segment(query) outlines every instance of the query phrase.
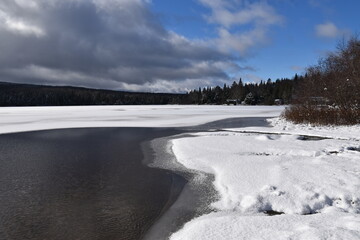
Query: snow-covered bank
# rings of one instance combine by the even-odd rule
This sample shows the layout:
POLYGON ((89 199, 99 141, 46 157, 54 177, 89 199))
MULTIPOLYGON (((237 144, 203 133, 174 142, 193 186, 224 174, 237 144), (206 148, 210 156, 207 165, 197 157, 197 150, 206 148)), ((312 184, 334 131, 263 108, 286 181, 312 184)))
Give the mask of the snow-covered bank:
POLYGON ((283 111, 284 107, 280 106, 215 106, 173 105, 168 105, 164 106, 85 106, 63 107, 0 107, 0 133, 20 132, 27 131, 51 129, 68 128, 105 127, 180 127, 197 125, 228 118, 247 117, 276 117, 283 111))
POLYGON ((235 212, 222 212, 218 213, 212 213, 198 218, 186 225, 184 229, 174 234, 170 239, 183 239, 181 240, 198 239, 204 240, 213 239, 220 240, 224 239, 229 240, 263 240, 267 239, 272 240, 297 240, 301 239, 308 240, 343 240, 341 239, 355 240, 359 239, 359 227, 360 221, 358 216, 344 213, 330 214, 321 214, 305 216, 297 215, 283 215, 270 217, 258 216, 240 216, 235 212))
POLYGON ((294 124, 285 120, 281 118, 274 118, 268 120, 274 128, 283 133, 300 134, 310 134, 325 137, 340 139, 347 139, 360 140, 360 125, 350 126, 315 126, 308 124, 294 124))
MULTIPOLYGON (((172 140, 172 149, 180 163, 191 169, 215 175, 214 185, 220 198, 211 205, 216 211, 192 220, 181 230, 172 235, 171 240, 185 239, 311 239, 360 239, 360 126, 346 127, 317 127, 290 124, 280 119, 273 119, 274 128, 254 127, 193 134, 196 137, 186 137, 172 140), (315 141, 298 135, 313 135, 331 138, 315 141), (269 217, 263 212, 271 210, 285 214, 269 217)), ((280 115, 284 107, 248 106, 98 106, 82 107, 48 107, 0 108, 0 133, 5 133, 48 129, 98 127, 182 127, 202 124, 227 118, 248 117, 275 117, 280 115)))
POLYGON ((207 133, 198 133, 191 137, 176 139, 172 141, 172 148, 177 160, 188 168, 215 175, 214 185, 219 195, 219 200, 211 204, 216 211, 192 220, 181 230, 172 235, 171 240, 188 239, 331 239, 360 239, 360 158, 359 127, 316 128, 310 127, 292 125, 278 119, 273 121, 274 128, 246 128, 207 133), (337 137, 340 132, 341 139, 316 139, 299 137, 299 133, 310 136, 314 133, 318 136, 337 137), (271 211, 284 214, 270 217, 264 213, 271 211))

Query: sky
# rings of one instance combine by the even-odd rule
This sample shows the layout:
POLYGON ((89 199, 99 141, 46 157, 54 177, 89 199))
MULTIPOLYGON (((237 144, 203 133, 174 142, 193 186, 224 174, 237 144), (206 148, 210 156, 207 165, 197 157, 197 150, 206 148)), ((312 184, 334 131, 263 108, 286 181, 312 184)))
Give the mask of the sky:
POLYGON ((317 63, 318 59, 335 50, 338 42, 355 34, 360 34, 360 18, 358 14, 360 7, 360 1, 356 0, 0 0, 0 81, 22 83, 54 85, 66 85, 115 90, 162 92, 184 92, 202 87, 230 84, 241 79, 245 82, 258 82, 269 79, 290 78, 296 74, 303 74, 306 68, 317 63))

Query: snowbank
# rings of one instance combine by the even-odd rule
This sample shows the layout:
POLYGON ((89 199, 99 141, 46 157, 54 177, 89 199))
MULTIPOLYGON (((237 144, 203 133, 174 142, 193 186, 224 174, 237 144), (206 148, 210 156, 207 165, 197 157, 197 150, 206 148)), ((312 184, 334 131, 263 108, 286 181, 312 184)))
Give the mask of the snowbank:
POLYGON ((273 126, 277 130, 283 133, 288 133, 307 134, 311 133, 312 135, 316 135, 326 137, 341 139, 349 139, 360 140, 360 125, 348 126, 316 126, 309 124, 294 124, 285 120, 285 119, 279 117, 275 118, 269 119, 269 121, 273 126))
MULTIPOLYGON (((192 134, 197 137, 189 137, 172 140, 173 151, 178 161, 188 168, 202 172, 212 173, 215 177, 214 185, 219 195, 219 200, 211 204, 215 212, 195 219, 186 224, 183 229, 172 235, 171 240, 186 239, 322 239, 360 239, 360 143, 355 136, 359 137, 359 132, 351 132, 342 131, 341 139, 324 139, 299 136, 298 132, 311 136, 313 132, 310 128, 282 125, 278 119, 275 128, 247 128, 216 132, 192 134), (281 215, 269 216, 264 213, 284 213, 281 215)), ((338 128, 334 129, 328 128, 316 130, 316 135, 337 136, 338 128)))
POLYGON ((246 240, 255 239, 288 240, 292 239, 317 240, 323 239, 330 240, 341 240, 345 239, 354 240, 359 239, 360 220, 358 216, 343 213, 331 214, 321 214, 305 216, 297 215, 283 215, 270 217, 258 216, 240 216, 237 212, 221 213, 213 213, 197 218, 185 226, 185 228, 172 235, 171 239, 186 240, 193 239, 210 240, 215 239, 219 240, 223 239, 230 240, 246 240))
MULTIPOLYGON (((197 137, 187 137, 173 140, 173 150, 179 162, 188 168, 215 175, 214 185, 219 195, 219 200, 211 204, 215 212, 194 219, 186 224, 184 228, 172 235, 171 240, 186 239, 338 239, 360 239, 360 126, 346 127, 316 127, 305 125, 293 125, 278 118, 272 120, 273 128, 262 128, 256 127, 192 134, 197 137), (303 137, 299 135, 314 135, 330 138, 315 141, 316 138, 303 137), (268 216, 264 212, 282 213, 282 215, 268 216)), ((76 107, 28 107, 0 108, 0 133, 66 128, 103 127, 180 127, 198 125, 227 118, 248 117, 277 117, 283 111, 284 107, 248 106, 80 106, 76 107)))
POLYGON ((284 108, 280 106, 219 106, 168 105, 164 106, 85 106, 63 107, 0 107, 0 133, 4 133, 63 128, 109 127, 177 127, 192 126, 202 124, 227 118, 248 117, 276 117, 282 112, 284 108))

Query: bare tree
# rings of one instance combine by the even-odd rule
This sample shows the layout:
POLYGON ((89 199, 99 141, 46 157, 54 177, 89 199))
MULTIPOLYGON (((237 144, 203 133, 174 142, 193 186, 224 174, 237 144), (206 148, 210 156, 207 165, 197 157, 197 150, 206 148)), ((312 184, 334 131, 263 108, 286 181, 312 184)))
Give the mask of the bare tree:
POLYGON ((320 59, 318 64, 307 69, 304 79, 299 85, 297 90, 296 99, 290 109, 285 112, 285 117, 294 122, 306 122, 318 124, 355 124, 360 123, 360 40, 354 36, 347 41, 343 40, 338 44, 336 52, 330 53, 325 59, 320 59))

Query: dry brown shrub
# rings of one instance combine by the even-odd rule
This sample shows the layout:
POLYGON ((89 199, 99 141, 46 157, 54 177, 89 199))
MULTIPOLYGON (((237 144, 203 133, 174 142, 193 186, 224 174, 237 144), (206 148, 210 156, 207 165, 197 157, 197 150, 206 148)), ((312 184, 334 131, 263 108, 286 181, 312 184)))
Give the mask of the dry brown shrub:
POLYGON ((351 125, 360 124, 360 110, 345 109, 325 108, 306 107, 301 105, 292 105, 284 111, 283 116, 288 120, 295 123, 302 123, 318 125, 351 125))

